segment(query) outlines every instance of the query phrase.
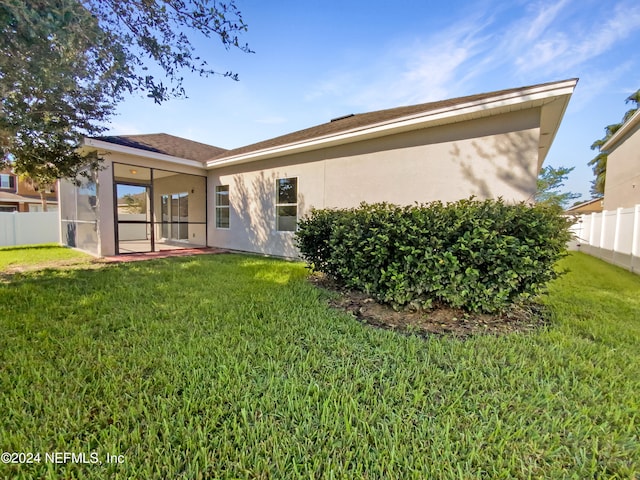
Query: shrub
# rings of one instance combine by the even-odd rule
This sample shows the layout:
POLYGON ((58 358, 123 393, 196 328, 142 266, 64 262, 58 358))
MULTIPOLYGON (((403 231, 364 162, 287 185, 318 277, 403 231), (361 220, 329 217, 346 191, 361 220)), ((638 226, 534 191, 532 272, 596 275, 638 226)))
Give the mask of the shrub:
POLYGON ((299 249, 312 270, 331 274, 329 260, 331 256, 330 240, 333 227, 341 216, 346 215, 345 211, 333 209, 314 209, 309 217, 300 221, 296 235, 296 242, 299 249))
POLYGON ((382 203, 341 210, 315 210, 306 218, 301 220, 297 234, 297 244, 302 256, 313 270, 324 272, 346 287, 360 290, 396 307, 406 306, 425 307, 436 301, 473 311, 494 312, 543 292, 547 283, 558 275, 553 266, 563 254, 569 237, 569 221, 561 216, 558 208, 541 205, 509 204, 500 199, 481 201, 470 199, 447 204, 437 203, 404 207, 382 203))

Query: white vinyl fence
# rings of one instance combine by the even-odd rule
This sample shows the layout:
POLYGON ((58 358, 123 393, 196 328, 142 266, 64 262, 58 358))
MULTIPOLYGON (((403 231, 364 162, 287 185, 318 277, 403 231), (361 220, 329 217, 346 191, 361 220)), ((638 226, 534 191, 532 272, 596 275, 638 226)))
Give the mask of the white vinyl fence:
POLYGON ((22 213, 14 212, 0 212, 0 246, 22 245, 48 243, 58 243, 60 239, 60 225, 58 212, 26 212, 22 213))
POLYGON ((634 207, 623 208, 580 216, 572 228, 574 234, 576 238, 569 249, 578 250, 640 274, 640 204, 634 207))
MULTIPOLYGON (((118 223, 118 237, 119 241, 140 240, 147 240, 151 237, 148 231, 148 225, 144 223, 137 224, 133 223, 118 223)), ((118 218, 119 222, 128 221, 134 221, 147 222, 147 214, 127 214, 119 213, 118 218)))

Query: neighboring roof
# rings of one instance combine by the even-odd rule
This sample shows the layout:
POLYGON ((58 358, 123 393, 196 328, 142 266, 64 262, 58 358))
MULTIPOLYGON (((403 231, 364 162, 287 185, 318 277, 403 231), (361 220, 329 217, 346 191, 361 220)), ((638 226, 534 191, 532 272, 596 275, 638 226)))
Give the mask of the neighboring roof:
POLYGON ((628 134, 632 133, 635 129, 640 128, 640 109, 638 109, 632 117, 627 120, 602 146, 600 150, 609 153, 613 150, 626 139, 628 134))
POLYGON ((212 157, 225 153, 225 149, 163 133, 155 134, 109 136, 93 137, 97 140, 126 147, 187 159, 203 162, 212 157))
MULTIPOLYGON (((5 202, 31 203, 38 203, 41 201, 40 198, 32 198, 8 192, 4 192, 0 191, 0 201, 5 202)), ((55 200, 47 199, 47 204, 54 204, 58 202, 55 200)))
POLYGON ((602 206, 604 198, 596 198, 571 207, 565 210, 566 213, 595 212, 599 212, 603 210, 602 206))
POLYGON ((401 107, 359 114, 347 115, 323 124, 246 146, 222 152, 210 158, 206 165, 211 168, 224 165, 268 158, 286 153, 293 153, 345 143, 440 124, 451 123, 529 107, 541 107, 562 97, 564 101, 549 110, 549 115, 541 114, 541 132, 546 137, 541 139, 540 166, 544 159, 557 130, 570 96, 577 82, 577 78, 563 81, 545 83, 532 86, 509 89, 410 106, 401 107))

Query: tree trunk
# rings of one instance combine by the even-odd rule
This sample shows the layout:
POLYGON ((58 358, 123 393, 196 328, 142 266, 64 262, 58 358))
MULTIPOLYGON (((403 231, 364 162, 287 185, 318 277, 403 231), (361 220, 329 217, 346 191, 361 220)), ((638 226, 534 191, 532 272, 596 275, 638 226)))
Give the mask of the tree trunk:
POLYGON ((47 212, 48 210, 47 200, 46 198, 45 189, 41 188, 40 188, 39 192, 41 200, 42 208, 43 208, 43 212, 47 212))

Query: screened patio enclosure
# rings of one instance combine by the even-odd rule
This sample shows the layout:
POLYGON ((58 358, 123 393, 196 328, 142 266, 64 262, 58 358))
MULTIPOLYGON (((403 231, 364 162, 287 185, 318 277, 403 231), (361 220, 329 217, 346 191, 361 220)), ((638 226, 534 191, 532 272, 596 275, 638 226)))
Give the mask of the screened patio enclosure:
POLYGON ((207 245, 206 230, 206 177, 201 176, 113 162, 113 187, 116 254, 151 252, 172 249, 202 247, 207 245))
POLYGON ((61 222, 60 229, 62 243, 68 246, 81 249, 95 255, 100 255, 99 241, 98 220, 97 182, 96 174, 92 173, 85 176, 78 176, 75 183, 67 180, 61 180, 58 187, 59 197, 59 209, 61 222))

